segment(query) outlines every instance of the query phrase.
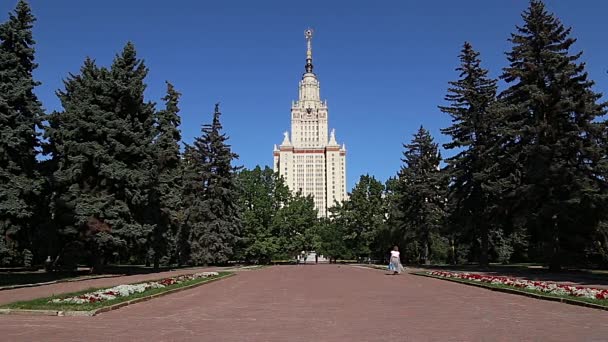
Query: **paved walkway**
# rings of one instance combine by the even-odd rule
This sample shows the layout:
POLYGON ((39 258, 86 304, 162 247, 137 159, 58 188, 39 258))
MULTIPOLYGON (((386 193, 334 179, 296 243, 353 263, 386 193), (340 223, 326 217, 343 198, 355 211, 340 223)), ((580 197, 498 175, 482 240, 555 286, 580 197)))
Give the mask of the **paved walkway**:
POLYGON ((536 341, 605 341, 608 334, 608 312, 514 295, 495 292, 445 281, 409 275, 390 276, 381 271, 348 266, 326 265, 278 266, 250 272, 243 272, 234 277, 92 317, 54 317, 0 316, 0 339, 8 341, 288 341, 536 341))

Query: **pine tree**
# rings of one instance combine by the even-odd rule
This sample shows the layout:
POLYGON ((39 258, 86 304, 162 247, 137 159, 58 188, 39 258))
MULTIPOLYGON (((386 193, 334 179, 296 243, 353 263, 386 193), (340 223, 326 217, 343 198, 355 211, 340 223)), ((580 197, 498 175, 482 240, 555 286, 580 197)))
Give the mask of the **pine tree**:
POLYGON ((450 87, 445 98, 450 104, 449 106, 440 106, 440 110, 452 116, 452 125, 441 132, 452 137, 452 141, 443 146, 447 149, 457 149, 461 152, 446 160, 450 181, 449 201, 451 220, 457 222, 456 226, 472 230, 473 234, 480 239, 480 265, 488 265, 489 227, 492 221, 493 208, 497 205, 497 195, 499 191, 495 186, 496 170, 495 166, 496 160, 492 154, 497 140, 492 128, 496 125, 493 110, 497 88, 497 80, 488 77, 488 71, 480 67, 479 53, 475 51, 470 43, 465 42, 460 57, 461 64, 456 70, 460 72, 458 81, 449 82, 450 87))
POLYGON ((202 181, 202 185, 196 185, 194 189, 188 190, 190 194, 189 200, 193 196, 200 196, 201 200, 196 203, 197 207, 192 207, 193 203, 187 203, 190 207, 188 217, 190 258, 196 264, 224 263, 233 255, 235 246, 241 233, 241 217, 238 204, 238 191, 235 176, 235 170, 231 164, 234 159, 238 158, 227 143, 228 137, 223 133, 220 118, 219 105, 216 105, 212 123, 203 126, 201 137, 195 139, 194 148, 196 153, 190 153, 194 160, 193 171, 197 174, 195 180, 202 181))
POLYGON ((36 154, 39 144, 36 131, 43 115, 42 107, 33 91, 39 82, 35 81, 32 75, 37 66, 34 60, 34 40, 32 34, 32 29, 35 19, 27 2, 20 0, 7 21, 0 25, 0 264, 13 264, 21 262, 21 251, 25 248, 31 248, 30 241, 35 225, 45 219, 36 211, 43 184, 37 168, 36 154))
POLYGON ((507 53, 510 64, 504 71, 502 77, 510 86, 499 97, 502 103, 500 136, 504 138, 502 149, 511 162, 511 172, 518 176, 511 197, 516 200, 518 217, 525 222, 533 236, 543 243, 547 250, 546 254, 552 269, 560 269, 566 251, 580 255, 604 213, 606 188, 605 175, 605 151, 599 143, 604 125, 595 121, 606 113, 606 104, 598 102, 601 96, 592 90, 593 82, 588 79, 584 63, 577 62, 582 53, 570 54, 570 49, 576 40, 570 36, 571 29, 564 27, 560 20, 546 10, 543 2, 533 0, 522 16, 524 22, 511 37, 512 49, 507 53))
POLYGON ((140 254, 152 229, 150 195, 154 181, 154 163, 152 145, 154 104, 144 102, 145 78, 147 69, 141 60, 137 59, 134 46, 129 43, 115 59, 111 69, 97 67, 94 61, 87 59, 79 75, 71 75, 65 82, 65 90, 58 92, 64 111, 51 115, 46 133, 50 143, 48 149, 53 156, 56 169, 53 176, 54 192, 54 214, 64 242, 63 260, 65 264, 75 262, 78 255, 70 255, 69 251, 90 251, 95 269, 99 269, 109 257, 115 257, 122 252, 122 258, 140 254))
POLYGON ((167 93, 163 99, 166 109, 156 112, 156 136, 154 142, 154 150, 156 162, 157 182, 154 189, 151 201, 157 206, 159 210, 154 210, 154 230, 150 239, 150 244, 154 251, 154 267, 158 269, 161 257, 165 257, 163 263, 167 263, 174 257, 176 238, 180 223, 180 217, 179 212, 181 208, 182 177, 181 160, 179 145, 181 139, 179 110, 178 103, 181 94, 175 90, 171 83, 167 83, 167 93))
POLYGON ((445 178, 439 168, 441 157, 436 144, 428 131, 421 126, 410 144, 404 145, 404 156, 402 160, 405 164, 399 172, 399 204, 398 208, 401 212, 400 228, 402 236, 413 246, 418 246, 421 250, 420 260, 428 264, 432 256, 432 243, 443 223, 445 200, 445 178))

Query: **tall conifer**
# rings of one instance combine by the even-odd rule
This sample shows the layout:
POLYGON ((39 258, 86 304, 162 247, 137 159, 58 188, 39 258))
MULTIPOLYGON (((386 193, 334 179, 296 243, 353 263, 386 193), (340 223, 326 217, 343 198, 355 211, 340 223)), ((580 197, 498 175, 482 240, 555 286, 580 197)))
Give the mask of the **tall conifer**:
POLYGON ((505 139, 501 147, 511 162, 512 174, 519 176, 514 183, 512 196, 519 208, 518 213, 535 238, 545 245, 545 253, 552 269, 559 269, 567 252, 580 255, 588 244, 598 221, 605 212, 604 203, 606 191, 604 150, 598 143, 604 127, 595 120, 605 114, 607 105, 598 102, 601 95, 592 91, 593 81, 588 79, 584 63, 577 62, 582 53, 571 53, 570 49, 576 40, 570 36, 571 29, 565 27, 556 16, 548 12, 541 1, 533 0, 522 16, 524 23, 511 35, 512 49, 507 54, 510 65, 504 69, 502 77, 510 86, 499 96, 502 103, 500 136, 505 139))
POLYGON ((181 160, 179 145, 181 139, 179 110, 178 106, 180 95, 171 83, 167 83, 167 93, 163 99, 166 109, 156 112, 156 134, 154 142, 154 150, 156 162, 157 181, 155 185, 152 198, 153 206, 157 206, 158 210, 154 210, 153 220, 154 230, 150 240, 150 244, 154 251, 154 267, 158 268, 161 257, 165 257, 165 263, 174 258, 176 238, 180 223, 182 177, 181 160))
POLYGON ((36 157, 39 144, 36 131, 43 115, 43 110, 33 90, 39 84, 32 75, 37 65, 34 61, 34 40, 32 36, 32 29, 35 19, 27 2, 20 0, 7 21, 0 25, 0 264, 12 264, 24 262, 20 252, 25 248, 30 248, 30 241, 37 218, 41 218, 36 208, 42 185, 42 181, 38 172, 36 157))
POLYGON ((470 43, 466 41, 459 57, 461 64, 456 70, 460 72, 459 80, 451 82, 445 99, 449 102, 449 106, 440 106, 441 111, 450 115, 452 119, 452 125, 441 132, 452 137, 452 142, 444 144, 445 149, 460 149, 458 153, 450 158, 446 159, 448 175, 450 179, 449 203, 452 222, 458 222, 457 226, 472 230, 474 236, 480 238, 480 264, 488 265, 489 229, 492 219, 492 210, 497 204, 498 189, 494 186, 496 160, 492 154, 497 140, 493 128, 496 124, 495 116, 492 108, 495 102, 497 87, 497 80, 488 77, 488 71, 480 67, 479 53, 475 51, 470 43))
POLYGON ((144 102, 145 78, 147 69, 141 60, 137 59, 134 46, 129 43, 115 59, 111 69, 97 67, 91 59, 86 60, 79 75, 71 75, 65 82, 65 90, 57 92, 64 110, 49 117, 50 124, 46 131, 50 143, 49 149, 57 166, 53 176, 54 192, 54 215, 64 241, 64 261, 76 262, 69 251, 89 251, 97 269, 109 257, 126 259, 131 256, 140 257, 153 226, 150 220, 150 193, 154 184, 152 139, 154 134, 153 125, 154 104, 144 102))
POLYGON ((235 170, 231 163, 238 157, 231 149, 227 143, 228 137, 223 133, 220 118, 219 105, 216 105, 211 124, 204 125, 202 129, 202 136, 196 139, 189 155, 192 162, 190 174, 191 179, 184 185, 189 195, 186 199, 188 208, 187 223, 189 231, 189 251, 191 260, 196 264, 224 263, 234 254, 234 248, 241 233, 241 218, 238 202, 238 190, 236 185, 235 170), (196 196, 200 197, 196 201, 190 202, 196 196))
POLYGON ((399 200, 398 208, 401 212, 400 217, 400 228, 402 236, 407 242, 420 247, 420 261, 429 263, 432 256, 432 243, 443 223, 445 200, 445 178, 439 168, 441 156, 437 145, 428 131, 421 126, 410 144, 404 145, 404 164, 399 173, 399 200))

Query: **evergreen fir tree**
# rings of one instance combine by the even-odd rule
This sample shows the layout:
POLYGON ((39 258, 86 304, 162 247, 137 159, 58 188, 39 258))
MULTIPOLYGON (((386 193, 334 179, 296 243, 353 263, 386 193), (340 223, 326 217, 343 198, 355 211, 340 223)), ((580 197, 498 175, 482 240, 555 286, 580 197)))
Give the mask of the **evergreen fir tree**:
POLYGON ((150 238, 150 244, 154 251, 154 267, 158 269, 161 257, 165 257, 163 263, 167 263, 174 257, 176 238, 180 223, 179 212, 181 208, 182 174, 179 144, 181 140, 179 109, 178 105, 181 94, 175 90, 171 83, 167 83, 167 93, 163 99, 166 109, 156 112, 156 136, 154 142, 154 149, 156 161, 157 182, 154 189, 151 201, 157 206, 159 210, 154 210, 155 216, 152 220, 155 222, 153 234, 150 238))
POLYGON ((443 223, 445 200, 445 190, 447 186, 445 179, 439 167, 441 156, 438 150, 438 145, 434 142, 429 132, 421 126, 410 144, 404 145, 404 156, 402 160, 405 164, 399 172, 399 209, 401 213, 400 227, 401 233, 410 246, 418 246, 420 250, 420 261, 429 263, 432 255, 433 241, 443 223))
POLYGON ((208 175, 202 171, 202 165, 205 163, 204 156, 200 153, 204 148, 197 137, 192 145, 185 144, 184 155, 182 162, 182 208, 180 212, 180 225, 176 237, 176 246, 177 260, 179 265, 192 264, 191 253, 192 235, 203 229, 201 221, 203 217, 202 211, 204 198, 204 188, 206 181, 203 177, 208 175))
POLYGON ((53 164, 56 168, 53 174, 53 214, 61 239, 60 263, 65 267, 74 267, 83 255, 78 251, 90 251, 100 258, 122 242, 113 236, 109 226, 97 226, 96 222, 105 222, 109 215, 105 215, 105 207, 115 202, 101 173, 113 159, 107 146, 106 136, 109 130, 107 122, 115 122, 113 111, 101 106, 100 101, 95 98, 96 91, 102 88, 102 84, 109 83, 109 74, 106 69, 98 67, 92 59, 86 59, 78 75, 72 75, 64 82, 65 90, 57 92, 63 107, 63 111, 51 114, 48 121, 49 125, 45 130, 45 134, 49 141, 47 148, 53 159, 53 164))
POLYGON ((455 226, 472 230, 474 236, 480 238, 480 265, 488 265, 489 229, 492 219, 493 208, 497 205, 497 196, 499 191, 495 186, 496 170, 493 155, 496 137, 492 129, 496 124, 492 109, 495 102, 497 87, 497 81, 488 77, 488 71, 480 67, 479 53, 475 51, 470 43, 466 41, 459 57, 461 64, 456 70, 460 72, 458 81, 449 82, 450 87, 445 98, 450 104, 449 106, 440 106, 440 110, 452 116, 452 126, 441 131, 451 137, 452 141, 443 146, 447 149, 460 149, 458 153, 450 158, 446 159, 448 175, 450 179, 449 198, 451 221, 456 222, 455 226))
POLYGON ((223 133, 220 118, 219 105, 216 105, 212 123, 203 126, 202 137, 196 138, 194 145, 195 153, 194 170, 202 183, 189 191, 192 195, 201 197, 197 207, 192 208, 193 204, 189 203, 190 208, 188 216, 188 220, 190 239, 190 258, 196 264, 224 263, 233 255, 235 246, 241 233, 241 217, 238 204, 238 191, 235 176, 235 170, 231 164, 234 159, 238 158, 227 143, 228 137, 223 133))
POLYGON ((42 107, 33 91, 39 82, 35 81, 32 74, 37 65, 34 61, 34 40, 32 36, 32 29, 35 19, 27 2, 20 0, 7 21, 0 25, 0 265, 22 263, 21 251, 25 248, 31 248, 30 243, 36 225, 42 223, 45 219, 37 209, 43 184, 37 168, 36 154, 39 144, 36 131, 43 115, 42 107))
POLYGON ((102 266, 108 257, 116 257, 121 250, 123 258, 137 254, 145 244, 152 227, 149 210, 153 210, 149 196, 154 185, 152 140, 153 136, 153 104, 144 102, 145 78, 147 70, 142 61, 137 59, 134 46, 129 43, 115 59, 111 69, 97 67, 91 59, 86 60, 79 75, 71 75, 65 82, 65 90, 58 92, 64 111, 51 115, 46 132, 50 142, 49 149, 57 166, 54 175, 54 214, 65 245, 63 255, 64 263, 77 261, 67 251, 89 251, 96 269, 102 266))
POLYGON ((500 136, 505 139, 501 147, 511 163, 511 171, 517 178, 511 195, 518 206, 518 217, 522 219, 534 237, 543 243, 546 248, 546 255, 552 269, 560 268, 566 251, 581 255, 600 219, 604 215, 606 187, 605 176, 605 151, 599 143, 604 125, 595 121, 606 113, 606 105, 598 102, 601 96, 592 90, 593 82, 588 79, 584 64, 577 62, 582 53, 571 54, 570 49, 576 40, 570 36, 571 29, 564 27, 560 20, 546 10, 543 2, 534 0, 522 15, 524 23, 511 37, 512 49, 507 53, 510 64, 504 71, 502 77, 510 86, 499 96, 502 103, 500 136))
POLYGON ((129 42, 125 46, 120 55, 116 56, 110 70, 112 78, 111 95, 115 103, 115 110, 118 122, 123 124, 122 131, 113 131, 109 137, 115 160, 112 166, 112 172, 122 183, 122 189, 117 189, 117 198, 124 200, 128 207, 130 216, 121 222, 119 226, 114 229, 115 233, 126 241, 128 245, 130 257, 137 260, 147 252, 149 244, 148 237, 156 225, 157 212, 154 208, 154 199, 152 195, 158 182, 156 165, 155 148, 153 141, 157 131, 154 126, 155 112, 154 103, 144 101, 144 93, 147 86, 144 81, 149 71, 143 61, 137 57, 135 46, 129 42))

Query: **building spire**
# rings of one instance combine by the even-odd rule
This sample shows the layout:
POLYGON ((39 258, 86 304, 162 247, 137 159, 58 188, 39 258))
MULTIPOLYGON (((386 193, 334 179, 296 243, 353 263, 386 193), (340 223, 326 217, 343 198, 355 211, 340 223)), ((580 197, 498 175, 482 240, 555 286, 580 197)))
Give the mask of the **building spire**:
POLYGON ((312 73, 313 71, 312 56, 312 40, 313 30, 309 28, 309 29, 305 30, 305 36, 307 43, 307 49, 306 62, 305 69, 307 73, 312 73))

